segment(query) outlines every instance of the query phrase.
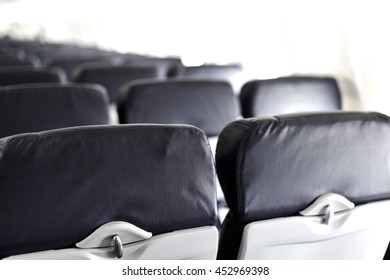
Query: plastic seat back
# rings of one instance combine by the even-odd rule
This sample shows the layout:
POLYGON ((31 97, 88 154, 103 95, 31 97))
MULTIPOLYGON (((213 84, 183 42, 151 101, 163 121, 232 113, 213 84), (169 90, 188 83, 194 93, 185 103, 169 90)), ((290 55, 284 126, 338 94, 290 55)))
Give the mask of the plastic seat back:
POLYGON ((389 243, 390 235, 389 224, 386 217, 390 204, 390 184, 388 168, 390 145, 390 124, 389 117, 378 113, 333 113, 286 115, 269 118, 256 118, 240 120, 227 126, 220 135, 217 147, 216 161, 218 176, 230 210, 222 227, 218 258, 224 259, 382 259, 389 243))

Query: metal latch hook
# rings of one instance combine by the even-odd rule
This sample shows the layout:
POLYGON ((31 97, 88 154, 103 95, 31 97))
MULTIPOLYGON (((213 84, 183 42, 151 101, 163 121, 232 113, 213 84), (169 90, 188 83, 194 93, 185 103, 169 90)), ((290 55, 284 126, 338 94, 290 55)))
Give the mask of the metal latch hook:
POLYGON ((113 245, 115 254, 117 258, 122 258, 123 254, 123 247, 122 242, 119 235, 114 235, 112 239, 113 241, 113 245))

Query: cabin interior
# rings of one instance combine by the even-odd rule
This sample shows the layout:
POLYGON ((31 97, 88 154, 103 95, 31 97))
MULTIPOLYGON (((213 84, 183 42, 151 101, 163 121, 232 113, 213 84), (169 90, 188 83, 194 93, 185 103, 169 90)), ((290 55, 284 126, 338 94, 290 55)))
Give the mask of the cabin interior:
POLYGON ((177 0, 109 1, 76 0, 60 1, 38 0, 0 0, 0 225, 0 259, 114 259, 299 260, 390 260, 390 254, 390 159, 390 85, 387 74, 390 63, 390 39, 386 32, 390 23, 385 2, 359 1, 215 0, 181 1, 177 0))

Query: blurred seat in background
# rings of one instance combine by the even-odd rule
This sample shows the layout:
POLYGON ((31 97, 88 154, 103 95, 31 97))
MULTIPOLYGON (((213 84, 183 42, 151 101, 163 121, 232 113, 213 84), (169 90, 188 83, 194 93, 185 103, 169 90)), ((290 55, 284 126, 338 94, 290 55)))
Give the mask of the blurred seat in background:
POLYGON ((33 66, 37 67, 41 65, 38 59, 31 56, 29 57, 15 55, 3 54, 0 53, 0 69, 1 67, 20 66, 33 66))
POLYGON ((110 123, 107 93, 103 87, 96 85, 67 85, 45 84, 25 85, 0 87, 0 137, 3 137, 15 134, 67 127, 75 126, 88 125, 109 124, 110 123))
POLYGON ((120 91, 121 87, 132 81, 142 79, 146 79, 157 78, 158 74, 156 68, 154 67, 121 66, 106 65, 98 64, 97 65, 93 64, 94 65, 86 65, 82 67, 78 68, 77 72, 75 75, 74 82, 79 83, 92 83, 99 84, 105 87, 108 93, 110 103, 115 103, 117 99, 118 92, 120 91))
MULTIPOLYGON (((94 62, 99 62, 108 64, 112 63, 110 61, 107 57, 95 56, 97 57, 83 57, 71 56, 73 57, 63 58, 59 58, 52 61, 47 65, 50 67, 57 67, 63 69, 66 74, 68 81, 73 81, 75 77, 78 68, 81 67, 86 64, 94 62)), ((112 62, 113 65, 115 63, 113 62, 112 62)))
POLYGON ((173 77, 179 78, 181 77, 187 79, 191 78, 198 79, 202 79, 221 80, 229 82, 231 85, 235 94, 239 94, 241 88, 245 81, 244 78, 243 67, 239 64, 215 65, 213 64, 206 64, 199 66, 189 66, 185 67, 183 66, 179 66, 171 70, 170 76, 173 77))
POLYGON ((65 84, 67 81, 65 73, 61 69, 55 68, 45 69, 47 68, 41 68, 37 69, 33 67, 23 66, 17 66, 13 67, 0 67, 0 86, 18 85, 22 84, 45 83, 52 83, 65 84))
POLYGON ((127 62, 124 62, 125 64, 133 66, 142 66, 155 67, 157 70, 158 74, 158 78, 163 79, 169 78, 168 77, 170 72, 179 67, 183 67, 183 65, 180 58, 176 57, 159 58, 157 57, 150 57, 148 58, 135 60, 131 59, 127 62))
POLYGON ((341 96, 339 88, 335 79, 328 77, 298 76, 292 76, 290 77, 284 77, 268 80, 256 80, 248 82, 242 87, 240 95, 240 100, 243 117, 246 118, 264 116, 271 116, 283 114, 316 111, 320 111, 341 110, 341 96))
POLYGON ((118 102, 118 108, 120 123, 157 123, 188 124, 193 125, 203 130, 208 137, 213 137, 218 136, 222 129, 229 123, 237 119, 240 115, 237 97, 233 93, 231 86, 226 82, 220 81, 198 80, 171 80, 167 81, 142 81, 129 84, 123 91, 118 102))

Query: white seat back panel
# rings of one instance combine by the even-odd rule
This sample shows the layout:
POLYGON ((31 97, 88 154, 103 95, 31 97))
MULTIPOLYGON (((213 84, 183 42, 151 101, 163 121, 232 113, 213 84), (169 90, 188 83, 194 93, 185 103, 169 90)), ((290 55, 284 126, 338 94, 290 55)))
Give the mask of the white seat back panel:
MULTIPOLYGON (((218 230, 213 226, 202 227, 175 231, 173 232, 157 235, 145 240, 133 243, 127 244, 123 246, 123 257, 120 259, 143 260, 148 260, 155 259, 159 260, 172 259, 176 260, 183 259, 216 259, 218 240, 218 230)), ((62 260, 99 259, 117 259, 112 246, 100 248, 75 248, 55 250, 51 250, 34 253, 12 256, 5 259, 23 259, 28 260, 37 259, 46 260, 53 259, 62 260)))
POLYGON ((390 211, 390 201, 382 201, 355 207, 351 210, 334 213, 332 219, 329 224, 324 223, 324 216, 297 216, 273 219, 250 223, 245 227, 241 243, 238 259, 333 259, 372 259, 379 260, 383 258, 390 239, 390 223, 387 218, 390 211))

